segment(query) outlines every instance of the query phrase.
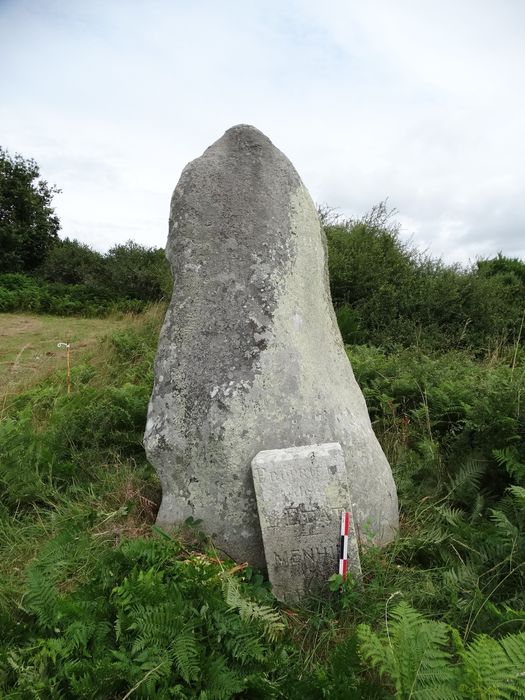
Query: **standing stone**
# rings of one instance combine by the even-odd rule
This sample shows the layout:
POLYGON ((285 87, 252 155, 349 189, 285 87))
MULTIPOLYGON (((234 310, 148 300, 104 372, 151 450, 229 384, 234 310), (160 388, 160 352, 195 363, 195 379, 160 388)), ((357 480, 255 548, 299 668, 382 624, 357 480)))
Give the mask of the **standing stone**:
POLYGON ((359 534, 383 544, 392 538, 398 524, 397 497, 391 471, 372 429, 364 399, 352 373, 332 307, 328 283, 326 242, 314 204, 291 163, 261 132, 251 126, 241 125, 231 128, 199 158, 187 165, 172 196, 167 254, 174 276, 173 296, 161 331, 145 436, 145 449, 161 480, 163 495, 157 523, 165 527, 183 522, 188 516, 198 519, 219 548, 237 560, 264 567, 265 562, 250 464, 259 451, 338 441, 343 448, 359 534))
MULTIPOLYGON (((277 450, 260 451, 251 463, 269 578, 276 597, 287 602, 293 602, 324 584, 331 575, 338 572, 341 512, 346 511, 352 515, 343 450, 337 442, 277 450)), ((348 544, 348 571, 356 576, 361 574, 358 547, 355 534, 349 531, 348 544)))

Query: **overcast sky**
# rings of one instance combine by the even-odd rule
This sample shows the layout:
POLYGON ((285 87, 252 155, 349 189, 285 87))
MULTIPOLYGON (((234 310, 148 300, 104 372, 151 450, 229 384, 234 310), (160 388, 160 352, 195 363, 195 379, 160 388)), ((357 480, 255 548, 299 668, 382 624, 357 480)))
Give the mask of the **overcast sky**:
POLYGON ((0 0, 0 145, 38 161, 44 178, 63 189, 55 201, 62 224, 61 235, 76 238, 102 250, 129 239, 151 246, 165 246, 170 195, 184 166, 236 123, 257 125, 291 159, 316 202, 338 208, 344 216, 360 216, 385 197, 397 211, 403 234, 420 249, 453 263, 497 254, 525 257, 525 1, 516 0, 145 0, 0 0))

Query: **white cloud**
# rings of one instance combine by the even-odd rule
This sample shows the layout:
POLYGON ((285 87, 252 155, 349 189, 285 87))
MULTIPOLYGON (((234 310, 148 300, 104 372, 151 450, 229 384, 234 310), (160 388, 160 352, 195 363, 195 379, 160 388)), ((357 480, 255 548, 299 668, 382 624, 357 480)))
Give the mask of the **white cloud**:
POLYGON ((387 196, 416 245, 451 260, 503 253, 525 256, 525 243, 521 243, 525 174, 525 94, 520 86, 525 54, 523 35, 525 8, 518 0, 508 2, 432 0, 358 1, 226 2, 134 1, 61 2, 49 0, 5 0, 0 5, 0 48, 2 103, 0 118, 1 145, 37 159, 46 178, 64 189, 57 202, 65 233, 103 249, 129 238, 151 245, 165 244, 169 198, 184 164, 197 156, 228 127, 240 121, 257 125, 290 157, 317 201, 330 203, 350 215, 359 215, 387 196))

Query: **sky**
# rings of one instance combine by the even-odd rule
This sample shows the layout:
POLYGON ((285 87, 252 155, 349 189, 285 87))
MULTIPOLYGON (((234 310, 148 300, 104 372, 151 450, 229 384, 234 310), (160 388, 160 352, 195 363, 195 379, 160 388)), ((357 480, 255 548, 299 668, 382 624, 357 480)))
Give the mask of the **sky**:
POLYGON ((343 217, 358 218, 384 199, 396 210, 402 238, 430 256, 464 264, 499 253, 525 259, 525 1, 513 0, 219 0, 0 0, 0 146, 38 161, 43 177, 63 190, 54 200, 62 225, 61 236, 75 238, 102 251, 130 239, 148 246, 162 247, 166 242, 170 198, 184 164, 197 157, 232 125, 244 122, 258 127, 291 159, 316 203, 334 207, 343 217))

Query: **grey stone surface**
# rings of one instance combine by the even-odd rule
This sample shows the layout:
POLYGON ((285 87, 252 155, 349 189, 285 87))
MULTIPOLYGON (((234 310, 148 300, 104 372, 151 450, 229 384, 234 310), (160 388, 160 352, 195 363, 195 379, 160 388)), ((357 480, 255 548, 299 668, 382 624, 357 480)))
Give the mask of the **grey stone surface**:
POLYGON ((237 560, 264 567, 265 562, 250 465, 258 451, 327 442, 339 442, 344 450, 358 528, 380 542, 390 541, 398 523, 396 491, 389 466, 373 432, 362 393, 355 381, 335 319, 328 286, 326 243, 314 204, 290 161, 257 128, 241 125, 232 128, 185 168, 172 197, 167 255, 174 275, 173 294, 160 336, 145 437, 146 454, 159 473, 163 495, 157 522, 162 526, 183 522, 189 515, 199 519, 220 548, 237 560))
MULTIPOLYGON (((343 451, 338 442, 259 452, 251 463, 267 567, 274 594, 283 601, 292 602, 322 586, 331 575, 338 572, 341 519, 342 511, 352 512, 343 451)), ((348 570, 359 578, 361 571, 357 541, 354 533, 350 533, 348 540, 348 570)))

